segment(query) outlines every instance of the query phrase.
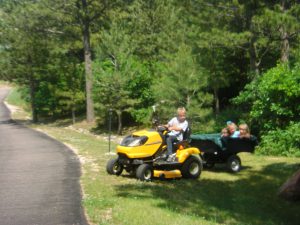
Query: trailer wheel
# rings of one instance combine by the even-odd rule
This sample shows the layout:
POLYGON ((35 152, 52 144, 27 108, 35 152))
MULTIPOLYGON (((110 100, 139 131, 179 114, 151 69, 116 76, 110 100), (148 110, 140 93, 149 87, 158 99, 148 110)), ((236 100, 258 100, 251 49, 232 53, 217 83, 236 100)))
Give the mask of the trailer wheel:
POLYGON ((136 171, 136 175, 137 179, 138 179, 142 181, 150 181, 152 179, 153 175, 153 170, 151 166, 147 164, 142 164, 140 165, 139 165, 136 171))
POLYGON ((107 173, 113 175, 120 175, 123 171, 123 165, 118 162, 118 159, 111 159, 107 162, 106 169, 107 173))
POLYGON ((183 164, 182 168, 181 169, 182 176, 185 178, 189 178, 196 179, 200 176, 201 173, 203 168, 202 161, 198 158, 194 156, 190 156, 183 164))
POLYGON ((227 160, 227 167, 231 173, 232 172, 236 173, 239 172, 241 169, 241 161, 240 157, 236 155, 234 155, 230 156, 227 160))

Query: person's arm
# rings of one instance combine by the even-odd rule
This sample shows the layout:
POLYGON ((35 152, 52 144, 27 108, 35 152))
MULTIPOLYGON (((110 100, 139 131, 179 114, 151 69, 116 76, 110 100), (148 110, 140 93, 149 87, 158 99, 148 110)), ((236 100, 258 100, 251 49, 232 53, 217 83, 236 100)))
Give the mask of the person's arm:
POLYGON ((175 131, 184 132, 185 132, 188 127, 188 123, 186 120, 183 125, 181 124, 183 126, 179 126, 175 125, 170 127, 169 130, 171 129, 175 131))
POLYGON ((172 130, 176 131, 180 131, 180 132, 184 130, 180 127, 175 125, 174 126, 170 126, 167 128, 171 131, 172 130))

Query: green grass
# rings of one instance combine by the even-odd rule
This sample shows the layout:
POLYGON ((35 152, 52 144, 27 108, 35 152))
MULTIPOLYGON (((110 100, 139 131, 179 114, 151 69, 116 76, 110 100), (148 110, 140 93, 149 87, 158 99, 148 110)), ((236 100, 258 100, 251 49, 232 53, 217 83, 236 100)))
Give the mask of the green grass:
POLYGON ((173 180, 165 181, 155 180, 151 182, 140 182, 124 173, 120 176, 109 176, 105 170, 106 163, 111 156, 105 155, 108 151, 108 142, 90 134, 83 134, 66 127, 48 126, 36 126, 61 141, 74 146, 78 151, 82 161, 83 170, 81 181, 84 192, 83 204, 91 222, 95 224, 120 224, 124 225, 153 224, 165 225, 172 224, 272 224, 298 224, 300 220, 300 204, 287 202, 277 197, 277 191, 287 178, 300 168, 300 158, 268 157, 258 156, 244 153, 240 154, 243 165, 243 170, 237 174, 228 173, 224 165, 218 165, 212 170, 202 172, 200 179, 196 180, 173 180))
POLYGON ((19 91, 16 89, 12 89, 8 97, 7 96, 7 101, 8 103, 13 105, 22 107, 26 106, 26 103, 21 99, 21 95, 19 91))
POLYGON ((6 81, 0 80, 0 87, 9 85, 10 84, 6 81))
MULTIPOLYGON (((92 224, 135 225, 145 224, 162 225, 200 225, 231 224, 235 225, 246 224, 278 225, 299 224, 300 218, 300 204, 287 202, 277 197, 277 192, 280 186, 296 171, 300 168, 300 158, 266 157, 253 155, 244 153, 239 155, 242 160, 243 168, 239 174, 228 173, 224 165, 218 165, 212 171, 204 170, 198 180, 188 180, 184 179, 164 181, 156 180, 152 182, 140 182, 124 173, 120 176, 111 176, 106 173, 106 163, 112 156, 107 155, 108 149, 108 142, 99 136, 79 132, 80 124, 76 124, 75 129, 62 123, 43 125, 35 125, 31 127, 40 129, 61 141, 75 148, 82 162, 82 171, 81 182, 83 190, 83 205, 92 224)), ((113 148, 117 145, 113 143, 113 148)))
POLYGON ((27 111, 29 111, 29 107, 28 103, 24 102, 25 101, 21 98, 21 94, 19 90, 14 88, 10 91, 10 93, 7 98, 7 102, 12 105, 14 105, 20 107, 21 107, 27 111))
MULTIPOLYGON (((19 89, 15 87, 13 88, 11 88, 10 92, 6 99, 7 103, 11 105, 16 106, 13 111, 13 116, 15 120, 20 120, 22 123, 24 120, 28 120, 31 116, 30 108, 29 103, 25 102, 21 97, 21 93, 19 89)), ((11 87, 12 85, 8 83, 5 83, 11 87)), ((1 87, 1 82, 0 85, 1 87)))

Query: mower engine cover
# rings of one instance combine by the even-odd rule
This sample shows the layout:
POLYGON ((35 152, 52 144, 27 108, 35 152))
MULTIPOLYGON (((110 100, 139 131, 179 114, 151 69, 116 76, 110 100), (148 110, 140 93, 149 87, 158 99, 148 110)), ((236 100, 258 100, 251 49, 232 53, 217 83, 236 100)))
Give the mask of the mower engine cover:
POLYGON ((145 158, 153 156, 157 151, 158 149, 162 147, 163 143, 163 139, 160 133, 154 130, 143 130, 141 131, 135 132, 131 135, 124 138, 120 145, 117 146, 117 153, 121 153, 126 155, 129 158, 145 158))

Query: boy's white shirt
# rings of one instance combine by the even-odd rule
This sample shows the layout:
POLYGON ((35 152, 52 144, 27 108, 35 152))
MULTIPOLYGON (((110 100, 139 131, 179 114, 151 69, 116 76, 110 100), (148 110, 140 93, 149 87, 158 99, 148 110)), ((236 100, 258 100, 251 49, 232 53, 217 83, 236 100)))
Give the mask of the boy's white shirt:
MULTIPOLYGON (((177 117, 175 117, 173 118, 168 122, 168 126, 176 126, 182 129, 183 132, 185 132, 188 127, 188 123, 186 119, 184 122, 180 122, 177 117)), ((182 132, 173 130, 171 131, 170 131, 169 135, 174 136, 176 136, 179 141, 182 141, 183 137, 183 136, 182 132)))

